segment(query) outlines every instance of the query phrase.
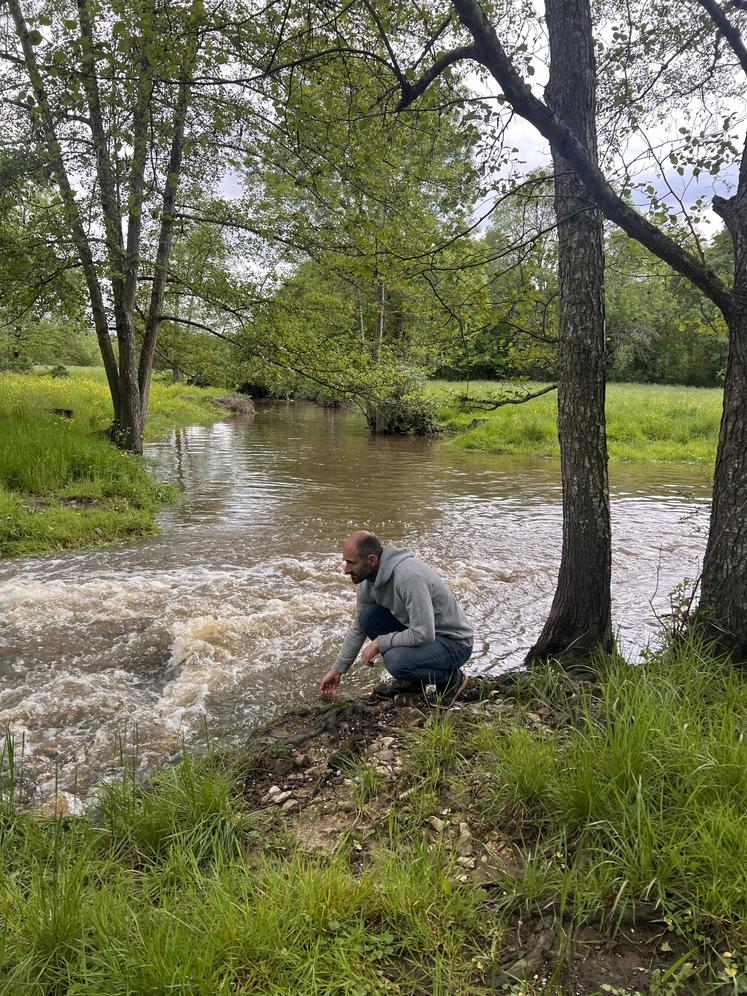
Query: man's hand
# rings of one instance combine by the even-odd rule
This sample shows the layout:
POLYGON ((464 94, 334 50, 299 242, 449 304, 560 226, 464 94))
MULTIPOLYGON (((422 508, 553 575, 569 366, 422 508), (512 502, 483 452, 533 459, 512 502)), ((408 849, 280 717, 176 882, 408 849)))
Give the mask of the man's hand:
POLYGON ((320 692, 323 698, 334 698, 341 681, 341 673, 335 667, 331 667, 325 674, 322 679, 320 686, 320 692))
POLYGON ((380 652, 378 641, 374 640, 364 648, 361 654, 361 658, 364 664, 369 667, 373 666, 374 659, 380 652))

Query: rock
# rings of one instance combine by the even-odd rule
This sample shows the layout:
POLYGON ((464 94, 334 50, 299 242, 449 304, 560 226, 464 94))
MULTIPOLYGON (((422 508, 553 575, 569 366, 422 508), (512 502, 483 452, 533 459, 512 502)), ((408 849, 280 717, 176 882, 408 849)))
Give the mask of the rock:
POLYGON ((384 749, 390 748, 396 742, 396 738, 391 736, 386 736, 381 739, 381 744, 384 749))
POLYGON ((293 793, 289 790, 275 794, 272 798, 272 802, 276 805, 280 805, 284 804, 287 800, 291 799, 293 793))
POLYGON ((442 833, 445 827, 445 824, 443 820, 435 816, 432 816, 429 821, 432 828, 438 833, 442 833))
POLYGON ((411 706, 401 708, 398 712, 398 715, 406 727, 411 728, 421 725, 425 715, 418 709, 411 706))
POLYGON ((43 801, 37 809, 37 813, 42 817, 47 818, 54 818, 68 815, 70 810, 68 799, 62 793, 58 793, 43 801))
POLYGON ((286 812, 290 812, 298 808, 299 802, 294 798, 289 798, 282 804, 282 811, 286 812))
POLYGON ((384 749, 376 755, 377 759, 382 762, 390 762, 394 760, 395 754, 392 750, 384 749))
POLYGON ((469 869, 474 869, 476 864, 474 857, 465 856, 461 856, 456 858, 456 864, 462 867, 469 869))
POLYGON ((274 785, 269 788, 267 795, 271 797, 279 794, 282 791, 278 785, 274 785))
POLYGON ((462 837, 458 842, 456 848, 457 854, 461 857, 469 857, 474 853, 474 849, 472 839, 462 837))

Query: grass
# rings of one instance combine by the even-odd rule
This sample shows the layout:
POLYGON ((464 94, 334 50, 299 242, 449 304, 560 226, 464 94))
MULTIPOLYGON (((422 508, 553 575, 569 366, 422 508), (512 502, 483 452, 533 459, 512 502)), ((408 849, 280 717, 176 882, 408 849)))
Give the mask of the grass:
POLYGON ((660 653, 640 668, 613 661, 596 689, 580 687, 553 671, 538 672, 522 684, 517 710, 485 720, 468 711, 448 714, 409 734, 407 794, 358 770, 357 806, 389 809, 363 856, 345 833, 333 848, 310 852, 286 829, 276 811, 248 810, 241 791, 247 775, 239 756, 185 757, 144 784, 128 773, 102 789, 98 807, 87 817, 46 819, 16 809, 12 796, 13 742, 6 737, 3 765, 6 783, 0 803, 0 904, 6 921, 0 944, 0 992, 102 994, 222 993, 315 994, 439 994, 453 996, 494 992, 561 992, 551 978, 544 988, 496 989, 498 963, 511 952, 512 926, 541 914, 569 936, 578 926, 595 924, 611 937, 634 915, 655 921, 656 949, 676 951, 651 993, 714 992, 717 982, 747 984, 747 815, 743 806, 747 791, 747 685, 734 669, 694 645, 660 653), (445 824, 469 820, 476 838, 503 837, 515 850, 515 868, 499 868, 489 892, 466 881, 448 825, 434 837, 425 832, 437 812, 445 824), (536 710, 564 719, 556 728, 536 723, 536 710), (684 987, 697 974, 696 990, 684 987))
POLYGON ((197 763, 187 758, 143 787, 128 776, 106 788, 97 819, 41 820, 5 805, 0 816, 0 902, 7 917, 0 952, 0 992, 106 994, 220 993, 329 994, 421 993, 424 973, 441 981, 428 991, 445 994, 469 993, 473 962, 485 935, 479 919, 485 896, 477 889, 455 888, 449 857, 415 845, 405 858, 383 848, 360 874, 352 869, 345 846, 330 855, 311 856, 268 835, 245 810, 229 769, 210 756, 197 763))
POLYGON ((636 668, 617 660, 606 673, 599 693, 576 694, 569 706, 569 723, 561 732, 541 731, 520 723, 499 728, 477 727, 468 741, 465 757, 488 773, 481 811, 485 823, 515 826, 534 855, 533 877, 547 897, 573 893, 587 911, 594 908, 611 916, 641 904, 653 906, 689 943, 733 941, 747 936, 747 819, 744 803, 747 791, 747 687, 741 674, 695 645, 665 652, 636 668))
MULTIPOLYGON (((609 384, 607 390, 607 434, 610 459, 618 461, 641 462, 647 461, 710 464, 714 462, 721 412, 722 390, 716 389, 620 384, 609 384)), ((428 385, 429 394, 437 401, 441 423, 458 433, 454 441, 456 446, 474 451, 557 458, 559 454, 556 432, 556 396, 554 392, 521 405, 508 405, 491 412, 464 409, 458 399, 468 389, 471 398, 501 397, 502 385, 491 382, 462 383, 435 381, 428 385)), ((539 384, 518 384, 505 387, 519 394, 538 389, 539 384)))
MULTIPOLYGON (((53 379, 43 371, 30 374, 0 374, 0 551, 0 556, 37 553, 146 535, 155 531, 154 516, 160 504, 175 497, 173 490, 159 485, 151 476, 145 461, 116 449, 105 437, 111 418, 111 402, 102 369, 72 368, 69 378, 53 379), (53 414, 53 409, 73 411, 73 418, 53 414)), ((172 427, 215 420, 216 412, 209 399, 220 392, 154 382, 145 438, 151 439, 172 427)))

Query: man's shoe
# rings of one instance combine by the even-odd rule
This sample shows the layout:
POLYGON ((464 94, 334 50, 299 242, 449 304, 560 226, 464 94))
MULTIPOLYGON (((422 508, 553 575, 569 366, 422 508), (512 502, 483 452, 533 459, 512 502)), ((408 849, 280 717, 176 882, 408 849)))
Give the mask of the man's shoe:
POLYGON ((449 709, 454 704, 464 691, 468 684, 468 678, 461 669, 457 669, 454 673, 453 677, 449 684, 442 688, 437 687, 433 699, 433 704, 437 707, 443 710, 449 709))
POLYGON ((390 682, 383 682, 375 686, 372 693, 377 697, 383 699, 389 699, 401 694, 421 694, 423 690, 421 683, 402 679, 396 679, 390 682))

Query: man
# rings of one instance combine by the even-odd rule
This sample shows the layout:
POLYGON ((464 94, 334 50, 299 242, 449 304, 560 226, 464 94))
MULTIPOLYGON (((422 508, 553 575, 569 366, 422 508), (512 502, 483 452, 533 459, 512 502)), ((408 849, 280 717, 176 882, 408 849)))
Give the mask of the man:
POLYGON ((395 681, 376 686, 374 693, 383 698, 406 692, 422 692, 425 685, 435 684, 437 700, 443 707, 451 706, 466 687, 467 681, 462 668, 472 653, 473 631, 456 600, 443 581, 430 567, 418 560, 407 549, 399 549, 390 544, 384 547, 373 533, 358 529, 343 544, 344 571, 357 587, 356 615, 336 660, 321 681, 320 692, 325 697, 332 697, 339 687, 342 675, 350 668, 367 637, 371 640, 360 655, 364 663, 371 667, 377 654, 382 654, 385 667, 395 681))

